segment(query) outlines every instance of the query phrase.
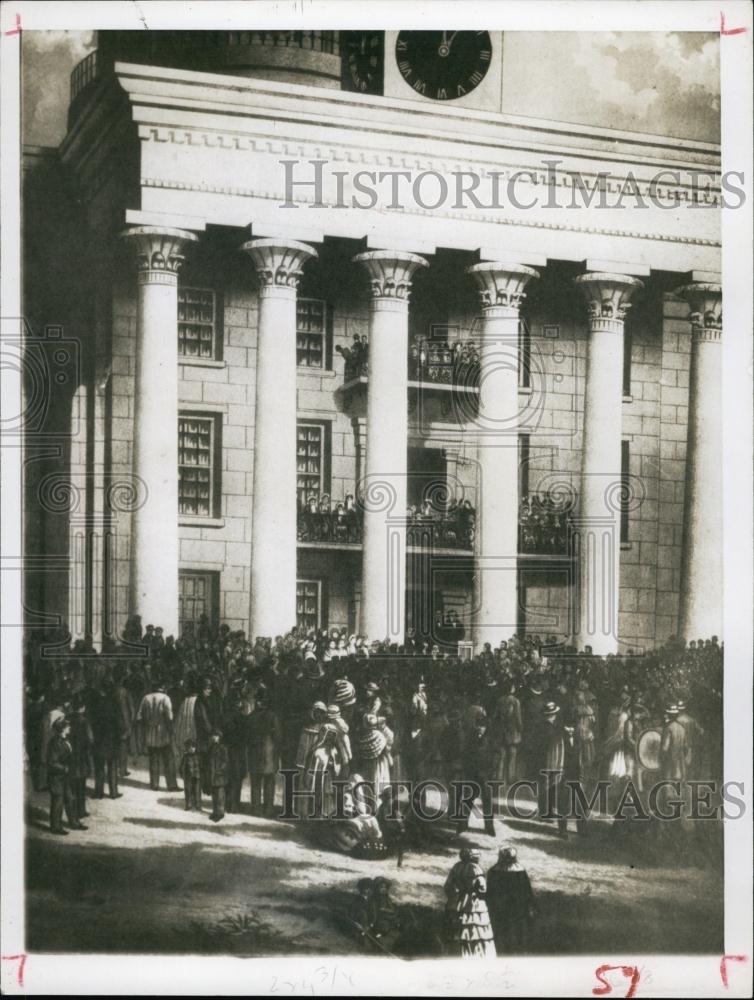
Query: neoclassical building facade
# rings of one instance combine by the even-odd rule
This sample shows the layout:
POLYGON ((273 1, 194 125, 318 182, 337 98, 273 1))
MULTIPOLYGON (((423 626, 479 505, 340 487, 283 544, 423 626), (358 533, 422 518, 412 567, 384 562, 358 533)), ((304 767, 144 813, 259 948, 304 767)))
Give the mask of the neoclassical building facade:
MULTIPOLYGON (((97 647, 135 614, 175 635, 203 614, 255 636, 329 625, 400 643, 408 628, 431 638, 438 622, 455 617, 477 649, 525 630, 602 653, 651 648, 677 633, 689 639, 722 634, 720 164, 717 145, 503 115, 484 91, 476 107, 405 87, 412 32, 357 42, 336 32, 216 32, 165 53, 106 36, 74 75, 68 133, 59 150, 27 151, 25 285, 30 347, 49 377, 50 402, 26 444, 28 626, 59 623, 97 647), (490 204, 473 185, 494 176, 503 200, 490 204), (383 75, 368 75, 372 43, 383 75)), ((501 41, 494 32, 474 50, 482 68, 501 41)))

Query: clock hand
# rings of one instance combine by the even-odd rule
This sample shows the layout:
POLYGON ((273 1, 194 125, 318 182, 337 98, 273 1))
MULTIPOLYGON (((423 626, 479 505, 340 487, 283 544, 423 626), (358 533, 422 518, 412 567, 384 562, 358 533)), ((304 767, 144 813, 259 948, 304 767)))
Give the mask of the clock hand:
POLYGON ((449 56, 452 42, 455 37, 458 33, 457 31, 453 32, 448 40, 447 31, 443 31, 442 35, 443 35, 442 41, 438 48, 438 55, 443 58, 449 56))

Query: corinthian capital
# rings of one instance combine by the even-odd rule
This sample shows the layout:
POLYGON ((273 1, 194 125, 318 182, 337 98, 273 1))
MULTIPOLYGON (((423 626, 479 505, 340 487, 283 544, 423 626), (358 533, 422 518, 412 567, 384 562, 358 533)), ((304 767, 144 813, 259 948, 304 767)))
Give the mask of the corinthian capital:
POLYGON ((318 257, 316 250, 307 244, 292 240, 272 238, 258 238, 244 243, 240 248, 249 255, 255 267, 260 286, 265 289, 273 287, 297 289, 303 274, 303 267, 308 260, 318 257))
POLYGON ((590 322, 605 320, 622 324, 630 304, 629 300, 635 291, 643 288, 643 283, 636 278, 627 275, 597 272, 590 272, 576 277, 575 281, 586 298, 590 322))
POLYGON ((722 289, 719 284, 705 283, 693 283, 681 287, 675 290, 674 294, 685 299, 689 303, 691 310, 689 318, 696 338, 702 340, 720 341, 722 333, 722 289))
POLYGON ((428 262, 421 256, 405 252, 382 250, 360 253, 353 258, 353 262, 364 266, 368 274, 373 298, 387 298, 407 301, 410 294, 413 276, 419 268, 428 266, 428 262))
POLYGON ((134 251, 138 270, 142 277, 151 272, 161 272, 166 275, 176 277, 184 262, 186 250, 191 243, 197 242, 197 236, 193 233, 185 230, 150 226, 130 227, 120 235, 134 251))
POLYGON ((525 298, 524 290, 529 281, 539 277, 539 272, 529 266, 491 262, 484 262, 468 267, 467 272, 475 281, 480 296, 482 308, 487 309, 498 307, 518 313, 525 298))

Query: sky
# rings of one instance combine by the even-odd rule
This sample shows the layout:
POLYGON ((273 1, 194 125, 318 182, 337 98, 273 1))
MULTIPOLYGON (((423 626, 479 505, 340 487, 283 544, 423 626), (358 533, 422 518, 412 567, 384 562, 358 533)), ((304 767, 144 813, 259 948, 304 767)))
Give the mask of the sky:
MULTIPOLYGON (((719 142, 720 83, 719 78, 719 34, 709 33, 649 32, 506 32, 504 41, 503 106, 504 113, 715 142, 719 142)), ((58 145, 65 134, 71 69, 96 45, 95 32, 23 32, 23 81, 22 86, 24 142, 34 145, 58 145)))

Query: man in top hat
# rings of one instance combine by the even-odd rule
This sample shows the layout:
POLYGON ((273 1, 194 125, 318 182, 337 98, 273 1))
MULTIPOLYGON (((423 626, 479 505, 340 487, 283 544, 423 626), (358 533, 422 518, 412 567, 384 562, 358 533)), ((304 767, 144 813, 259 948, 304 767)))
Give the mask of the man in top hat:
POLYGON ((565 735, 558 705, 551 701, 545 703, 542 715, 543 719, 541 746, 540 768, 537 775, 539 818, 543 818, 548 813, 548 807, 556 804, 558 788, 562 781, 565 758, 565 735))
POLYGON ((494 936, 496 950, 498 955, 522 953, 527 951, 530 923, 534 915, 534 897, 528 874, 518 861, 516 849, 508 847, 499 849, 498 861, 487 873, 487 903, 494 936))
MULTIPOLYGON (((492 790, 489 783, 493 776, 493 749, 486 712, 481 706, 471 706, 464 721, 461 760, 461 778, 466 782, 474 782, 480 787, 485 833, 491 836, 495 835, 493 812, 492 790)), ((460 808, 458 831, 460 833, 468 829, 471 810, 471 803, 466 794, 466 789, 458 788, 463 793, 455 808, 460 808)))
POLYGON ((71 782, 71 774, 73 766, 73 751, 70 741, 70 725, 66 717, 55 719, 52 725, 52 734, 47 750, 46 762, 47 774, 47 786, 50 792, 50 831, 58 835, 67 835, 68 831, 63 828, 62 819, 64 807, 70 828, 76 830, 86 830, 78 815, 71 782))
POLYGON ((256 707, 248 718, 248 758, 251 781, 251 810, 253 815, 261 815, 272 816, 274 809, 275 781, 280 761, 281 726, 277 715, 273 708, 269 692, 261 688, 257 692, 256 707))

